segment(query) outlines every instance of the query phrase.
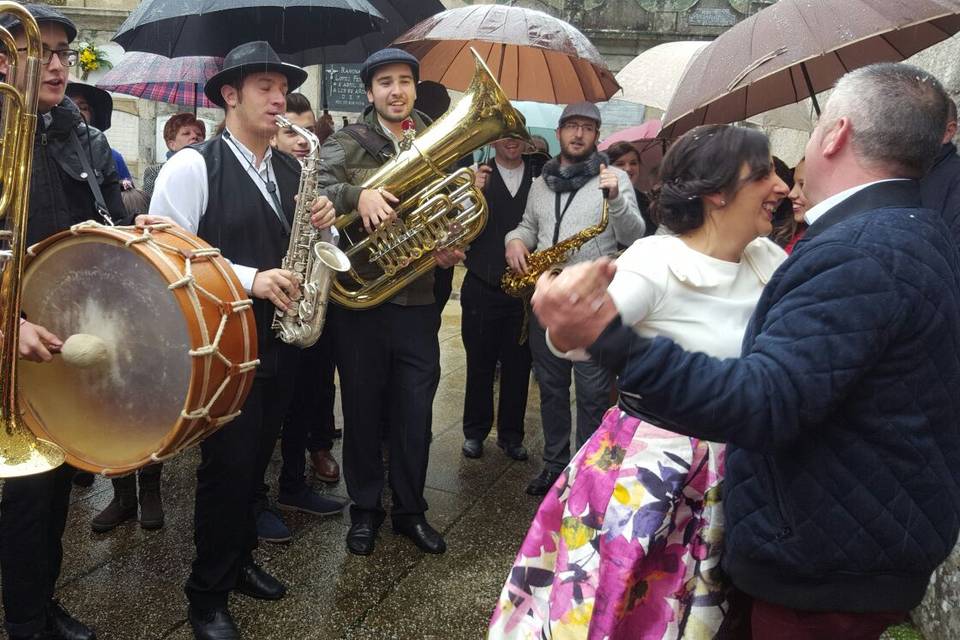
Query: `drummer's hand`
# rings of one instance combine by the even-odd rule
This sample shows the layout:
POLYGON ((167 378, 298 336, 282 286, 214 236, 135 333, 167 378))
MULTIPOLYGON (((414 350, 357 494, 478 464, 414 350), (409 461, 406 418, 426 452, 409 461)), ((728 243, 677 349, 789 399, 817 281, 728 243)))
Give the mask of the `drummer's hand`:
POLYGON ((48 362, 52 360, 54 353, 58 353, 63 343, 58 337, 44 327, 25 321, 20 325, 19 340, 19 356, 25 359, 36 362, 48 362))
POLYGON ((606 196, 608 200, 615 200, 619 194, 619 179, 616 172, 602 164, 600 164, 599 188, 607 190, 606 196))
POLYGON ((527 258, 530 253, 523 241, 519 239, 514 239, 507 243, 505 257, 507 264, 514 273, 521 274, 527 274, 527 258))
POLYGON ((444 269, 449 268, 459 263, 465 259, 465 252, 460 249, 454 248, 438 248, 433 251, 433 255, 436 261, 436 265, 444 269))
POLYGON ((150 225, 161 224, 168 224, 179 228, 179 225, 171 218, 167 216, 140 214, 135 217, 135 227, 142 228, 150 225))
POLYGON ((358 205, 358 211, 362 219, 365 230, 370 233, 385 221, 395 219, 395 211, 391 205, 399 204, 399 199, 384 189, 364 189, 361 193, 358 205))
POLYGON ((251 292, 254 297, 269 300, 278 308, 283 311, 289 310, 293 300, 299 298, 299 282, 292 272, 281 269, 272 269, 265 271, 260 271, 255 275, 251 292))
POLYGON ((333 204, 331 200, 325 196, 321 195, 312 204, 310 222, 313 227, 319 230, 329 228, 333 223, 336 217, 336 212, 333 204))
POLYGON ((485 164, 478 167, 475 173, 475 179, 474 183, 476 188, 482 190, 485 188, 493 168, 485 164))

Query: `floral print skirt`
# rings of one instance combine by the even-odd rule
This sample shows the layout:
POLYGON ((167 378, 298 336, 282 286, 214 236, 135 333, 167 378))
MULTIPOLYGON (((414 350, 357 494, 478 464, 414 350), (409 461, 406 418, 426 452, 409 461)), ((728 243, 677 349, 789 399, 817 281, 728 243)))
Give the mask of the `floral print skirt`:
POLYGON ((531 640, 606 639, 654 640, 664 638, 712 639, 717 636, 728 607, 728 585, 719 568, 723 529, 720 486, 723 475, 724 446, 678 435, 632 417, 613 407, 607 412, 599 429, 576 455, 544 499, 522 545, 493 614, 488 637, 531 640))

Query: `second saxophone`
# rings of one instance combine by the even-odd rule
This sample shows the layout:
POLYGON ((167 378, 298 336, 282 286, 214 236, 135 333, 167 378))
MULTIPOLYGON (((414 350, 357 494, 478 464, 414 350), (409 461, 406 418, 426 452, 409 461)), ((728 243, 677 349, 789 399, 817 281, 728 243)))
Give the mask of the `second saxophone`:
POLYGON ((305 348, 317 343, 323 329, 331 284, 336 273, 344 272, 350 269, 350 260, 344 252, 333 244, 320 239, 320 232, 310 224, 311 206, 317 195, 317 179, 320 163, 318 138, 311 132, 278 115, 275 119, 278 126, 291 129, 308 141, 310 148, 303 165, 288 249, 280 268, 293 272, 300 282, 301 297, 293 302, 292 308, 285 312, 277 310, 272 325, 283 342, 305 348))

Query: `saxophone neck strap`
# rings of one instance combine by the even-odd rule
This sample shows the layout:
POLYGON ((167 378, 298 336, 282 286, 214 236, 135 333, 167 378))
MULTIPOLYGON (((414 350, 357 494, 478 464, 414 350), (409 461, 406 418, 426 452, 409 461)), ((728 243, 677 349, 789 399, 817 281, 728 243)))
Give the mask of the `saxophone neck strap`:
POLYGON ((553 236, 553 244, 554 246, 558 244, 561 224, 566 213, 579 190, 580 189, 570 192, 565 205, 561 208, 561 192, 555 192, 555 224, 553 236))

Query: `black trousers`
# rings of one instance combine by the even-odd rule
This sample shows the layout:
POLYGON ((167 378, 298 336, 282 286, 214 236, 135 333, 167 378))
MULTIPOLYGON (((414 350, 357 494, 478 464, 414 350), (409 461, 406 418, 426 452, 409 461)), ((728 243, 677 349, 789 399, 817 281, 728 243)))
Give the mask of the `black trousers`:
POLYGON ((337 307, 332 314, 336 329, 336 364, 340 377, 341 400, 344 418, 343 470, 348 492, 352 500, 351 515, 354 522, 363 520, 378 525, 385 517, 381 499, 384 483, 384 466, 381 451, 381 424, 388 427, 389 481, 393 496, 392 518, 395 522, 421 517, 427 508, 424 492, 430 440, 432 403, 438 382, 439 352, 436 330, 436 307, 432 305, 404 307, 388 303, 370 310, 352 311, 337 307))
POLYGON ((524 317, 523 302, 506 294, 498 287, 494 287, 468 271, 461 288, 462 323, 461 334, 466 353, 467 371, 463 418, 463 432, 466 439, 485 439, 490 432, 494 421, 494 380, 497 361, 501 363, 497 420, 498 442, 512 445, 521 444, 524 436, 524 423, 531 365, 531 355, 528 343, 519 344, 524 317))
POLYGON ((72 479, 77 470, 65 464, 55 469, 42 474, 5 479, 0 504, 0 573, 2 577, 2 593, 7 631, 12 635, 28 636, 41 632, 46 624, 46 606, 53 596, 56 583, 60 573, 63 554, 61 541, 67 518, 72 479))
POLYGON ((304 451, 332 450, 335 426, 334 407, 336 395, 333 345, 335 341, 333 324, 329 319, 329 310, 322 334, 317 343, 301 352, 295 380, 293 400, 282 428, 281 450, 283 462, 279 480, 280 493, 297 494, 305 487, 304 477, 306 468, 304 451))
POLYGON ((235 587, 240 567, 251 558, 251 552, 257 547, 256 514, 259 507, 259 489, 280 432, 281 423, 288 410, 293 390, 293 377, 297 360, 291 358, 292 367, 281 367, 276 377, 256 378, 240 415, 201 443, 201 463, 197 470, 197 484, 194 521, 194 538, 197 554, 184 590, 191 604, 201 609, 226 608, 228 592, 235 587))

